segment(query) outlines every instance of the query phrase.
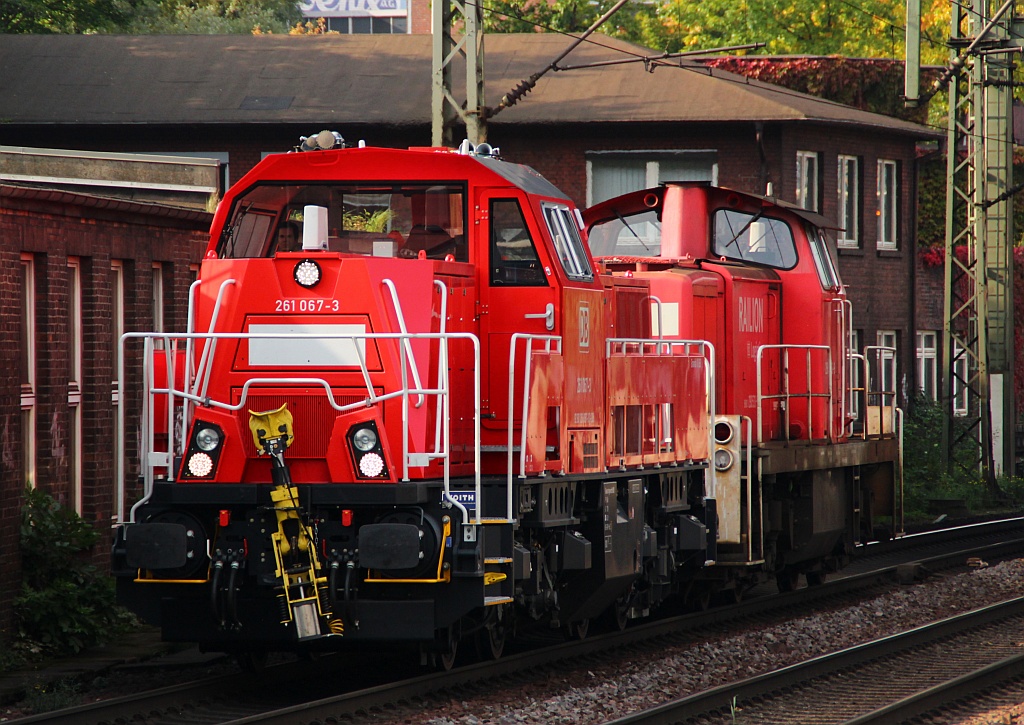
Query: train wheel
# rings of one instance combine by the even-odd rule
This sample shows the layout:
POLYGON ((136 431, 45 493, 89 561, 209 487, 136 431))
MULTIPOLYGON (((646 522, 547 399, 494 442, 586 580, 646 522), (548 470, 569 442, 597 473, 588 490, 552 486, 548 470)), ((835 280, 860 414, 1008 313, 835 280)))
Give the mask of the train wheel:
POLYGON ((796 569, 792 567, 786 567, 776 573, 777 587, 780 593, 784 593, 793 591, 799 586, 800 572, 796 569))
POLYGON ((437 666, 444 671, 448 671, 453 668, 457 654, 459 639, 456 627, 448 627, 442 635, 442 648, 437 652, 435 661, 437 666))
POLYGON ((629 601, 628 595, 616 599, 608 613, 608 620, 615 631, 622 631, 627 627, 629 616, 629 601))
POLYGON ((821 570, 817 570, 813 571, 807 571, 806 576, 808 586, 818 586, 822 584, 826 581, 827 575, 825 571, 821 570))
POLYGON ((509 634, 510 624, 506 607, 502 606, 497 609, 489 624, 477 631, 475 640, 478 655, 481 660, 496 660, 501 657, 509 634))
POLYGON ((240 651, 235 653, 234 657, 236 662, 244 673, 256 674, 264 671, 268 658, 268 654, 265 650, 253 649, 240 651))
POLYGON ((590 619, 581 619, 564 625, 564 630, 567 638, 573 640, 584 640, 588 636, 590 623, 590 619))
POLYGON ((712 592, 710 586, 706 586, 696 583, 687 595, 686 601, 689 608, 694 611, 707 611, 710 607, 712 592))

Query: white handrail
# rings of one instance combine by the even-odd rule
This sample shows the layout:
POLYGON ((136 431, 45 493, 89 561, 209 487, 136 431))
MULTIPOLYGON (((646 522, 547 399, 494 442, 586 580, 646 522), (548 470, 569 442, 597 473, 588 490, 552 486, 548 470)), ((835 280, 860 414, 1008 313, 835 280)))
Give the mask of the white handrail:
MULTIPOLYGON (((152 496, 154 480, 153 467, 165 467, 173 475, 173 420, 176 399, 229 411, 237 411, 245 407, 251 386, 260 385, 318 386, 324 388, 326 400, 339 413, 363 408, 399 397, 403 397, 403 441, 402 445, 403 479, 408 480, 409 456, 408 429, 408 396, 436 395, 445 398, 437 409, 443 412, 443 432, 444 449, 426 453, 427 460, 443 459, 443 493, 445 500, 463 512, 465 521, 479 524, 482 508, 480 462, 481 413, 480 342, 475 334, 466 332, 424 333, 302 333, 292 332, 270 333, 193 333, 177 334, 133 332, 122 335, 119 365, 119 386, 125 390, 124 348, 128 340, 143 340, 143 401, 140 460, 143 471, 143 498, 130 509, 129 520, 134 521, 135 511, 152 496), (362 353, 358 357, 358 365, 341 366, 359 368, 367 385, 367 398, 342 405, 335 398, 329 382, 322 377, 268 376, 247 378, 242 386, 237 403, 213 399, 185 389, 175 389, 173 354, 165 356, 167 387, 156 387, 152 374, 153 339, 162 339, 167 351, 182 340, 206 340, 208 350, 215 341, 222 339, 251 340, 264 339, 285 340, 310 338, 352 340, 399 340, 402 389, 376 394, 362 353), (450 484, 450 383, 446 364, 439 366, 437 388, 409 387, 407 374, 410 363, 406 353, 412 347, 405 344, 412 339, 438 340, 445 351, 443 358, 447 360, 447 348, 451 340, 466 340, 473 346, 474 410, 474 486, 478 506, 472 519, 463 505, 452 498, 450 484), (155 432, 152 422, 153 399, 161 395, 167 397, 169 435, 167 451, 155 451, 155 432)), ((123 462, 119 460, 116 467, 118 524, 124 520, 125 494, 125 474, 123 462)), ((119 450, 125 450, 125 400, 118 410, 118 434, 119 450)), ((212 371, 212 355, 206 363, 212 371)), ((187 426, 181 442, 184 449, 187 426)), ((353 344, 358 352, 361 346, 353 344)))
MULTIPOLYGON (((390 293, 400 331, 403 335, 407 335, 408 331, 400 301, 398 297, 397 289, 392 279, 386 278, 382 280, 382 284, 387 287, 390 293)), ((409 338, 407 336, 403 342, 411 364, 411 371, 414 383, 416 388, 421 388, 421 383, 420 378, 409 338)), ((424 395, 419 395, 418 400, 415 407, 419 408, 424 403, 424 395)))
POLYGON ((526 420, 529 398, 530 372, 530 363, 532 355, 532 345, 535 340, 545 343, 544 353, 552 353, 552 343, 556 344, 555 354, 562 354, 562 336, 522 333, 514 333, 511 337, 509 359, 508 421, 507 456, 507 518, 511 518, 512 506, 513 452, 515 371, 516 350, 519 340, 526 342, 524 381, 522 429, 520 457, 520 478, 525 478, 526 432, 526 420))
POLYGON ((869 396, 878 394, 882 410, 887 409, 886 400, 890 399, 892 411, 890 422, 894 432, 896 425, 897 392, 895 387, 898 380, 898 359, 896 355, 896 348, 882 345, 867 345, 863 349, 865 384, 865 405, 867 407, 869 396), (889 390, 884 387, 884 376, 882 368, 886 362, 891 362, 893 389, 889 390), (873 358, 878 369, 877 374, 878 390, 872 390, 870 384, 870 367, 873 358))
MULTIPOLYGON (((635 346, 638 355, 648 355, 647 350, 651 349, 654 356, 661 357, 668 356, 675 357, 675 349, 681 347, 683 351, 681 357, 700 357, 703 361, 706 392, 705 397, 705 407, 710 423, 708 433, 708 454, 713 457, 714 447, 714 422, 716 414, 716 380, 715 376, 716 364, 715 360, 716 356, 714 345, 708 341, 699 339, 677 340, 630 338, 607 338, 606 343, 606 358, 609 359, 615 355, 627 355, 627 345, 635 346), (693 345, 700 349, 700 355, 693 355, 688 351, 693 345)), ((716 472, 713 465, 708 465, 705 471, 705 495, 709 498, 715 498, 717 486, 716 472)))

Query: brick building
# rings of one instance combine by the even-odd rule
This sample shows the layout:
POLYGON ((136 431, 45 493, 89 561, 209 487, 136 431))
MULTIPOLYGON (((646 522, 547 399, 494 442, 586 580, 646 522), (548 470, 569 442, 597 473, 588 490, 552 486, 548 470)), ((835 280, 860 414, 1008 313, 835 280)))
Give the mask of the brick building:
MULTIPOLYGON (((596 38, 573 51, 516 105, 490 118, 488 139, 509 160, 529 164, 583 205, 668 180, 701 180, 798 203, 836 221, 840 270, 855 306, 854 325, 859 344, 895 345, 898 369, 893 382, 903 394, 917 387, 915 301, 917 144, 942 136, 920 125, 858 110, 699 65, 605 64, 610 60, 639 60, 652 51, 610 38, 596 38)), ((193 154, 220 160, 229 180, 237 180, 265 154, 296 146, 299 136, 330 129, 372 145, 400 147, 430 144, 431 36, 393 32, 389 34, 310 36, 8 36, 0 47, 0 143, 28 147, 54 147, 115 152, 193 154)), ((48 241, 26 212, 22 212, 16 237, 4 235, 2 249, 68 277, 66 255, 89 261, 82 265, 109 301, 110 260, 121 260, 136 308, 141 311, 152 297, 148 273, 154 260, 170 264, 173 271, 162 296, 178 325, 185 282, 178 275, 194 250, 187 241, 176 253, 159 245, 163 236, 199 234, 203 215, 175 217, 126 208, 64 219, 77 233, 48 241), (105 240, 107 252, 68 247, 78 240, 105 240), (161 231, 154 235, 135 234, 149 224, 161 231)), ((553 33, 486 36, 486 98, 492 103, 563 52, 569 41, 553 33)), ((57 377, 47 389, 51 398, 39 415, 40 451, 49 451, 49 421, 68 416, 67 380, 57 377)), ((65 464, 48 461, 56 488, 72 495, 65 464)), ((107 517, 108 493, 96 493, 86 514, 96 519, 107 517)), ((12 396, 3 409, 12 443, 20 439, 12 396)), ((9 548, 15 511, 7 497, 0 526, 9 548)), ((107 453, 91 453, 85 469, 100 477, 107 453)), ((36 207, 59 220, 65 212, 37 200, 36 207)), ((18 328, 14 317, 5 327, 10 335, 18 328)), ((50 277, 33 266, 41 285, 50 277)), ((68 363, 61 357, 53 369, 63 371, 68 363)), ((96 329, 96 346, 106 333, 96 329)))
MULTIPOLYGON (((187 290, 203 252, 211 215, 204 211, 0 182, 0 255, 5 271, 0 293, 0 326, 8 340, 0 354, 6 369, 21 371, 0 386, 0 562, 0 642, 11 629, 11 605, 20 587, 18 527, 25 483, 37 484, 102 530, 108 528, 114 511, 115 407, 123 402, 136 409, 138 401, 121 401, 116 385, 116 340, 123 331, 154 329, 154 324, 181 330, 185 323, 187 290)), ((105 567, 109 552, 101 545, 95 553, 96 564, 105 567)))

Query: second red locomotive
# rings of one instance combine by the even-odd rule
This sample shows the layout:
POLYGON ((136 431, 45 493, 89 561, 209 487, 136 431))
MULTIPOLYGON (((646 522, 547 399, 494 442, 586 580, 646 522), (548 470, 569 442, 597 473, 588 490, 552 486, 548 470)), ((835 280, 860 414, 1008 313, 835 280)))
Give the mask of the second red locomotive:
POLYGON ((894 396, 887 391, 851 390, 850 365, 867 365, 848 349, 850 311, 819 218, 775 201, 702 185, 671 184, 608 201, 582 214, 565 195, 529 168, 502 161, 490 150, 346 148, 335 133, 305 139, 306 151, 268 156, 227 193, 214 218, 211 243, 191 295, 188 332, 128 334, 126 355, 142 361, 141 491, 118 525, 112 561, 121 602, 161 627, 165 638, 243 654, 278 649, 339 649, 368 642, 417 643, 426 657, 450 666, 460 640, 473 635, 494 656, 513 632, 531 625, 563 628, 578 636, 599 616, 620 626, 672 598, 704 604, 715 591, 741 592, 768 575, 788 588, 800 574, 818 580, 882 525, 899 526, 899 444, 894 396), (864 421, 850 418, 850 395, 858 397, 864 421))

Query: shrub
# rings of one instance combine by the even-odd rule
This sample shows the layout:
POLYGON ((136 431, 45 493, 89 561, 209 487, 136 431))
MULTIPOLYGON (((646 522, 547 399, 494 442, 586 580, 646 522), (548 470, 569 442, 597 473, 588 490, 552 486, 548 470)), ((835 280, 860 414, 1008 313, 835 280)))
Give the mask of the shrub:
MULTIPOLYGON (((954 449, 954 464, 952 472, 946 472, 942 447, 942 433, 945 423, 942 405, 919 394, 911 401, 904 429, 904 514, 909 519, 928 516, 928 499, 962 499, 971 511, 978 512, 994 505, 1007 505, 1007 499, 1001 493, 1009 493, 1011 499, 1021 500, 1021 482, 1014 479, 1001 480, 1002 491, 992 489, 976 474, 970 472, 972 467, 971 452, 975 447, 969 443, 954 449)), ((964 432, 955 427, 967 424, 954 420, 954 438, 964 432)))
POLYGON ((23 579, 21 593, 15 600, 14 609, 20 638, 34 643, 39 651, 54 654, 76 653, 85 648, 106 640, 127 628, 133 618, 116 605, 112 580, 82 558, 83 553, 91 549, 100 535, 74 511, 63 506, 39 489, 26 489, 20 533, 23 579))

